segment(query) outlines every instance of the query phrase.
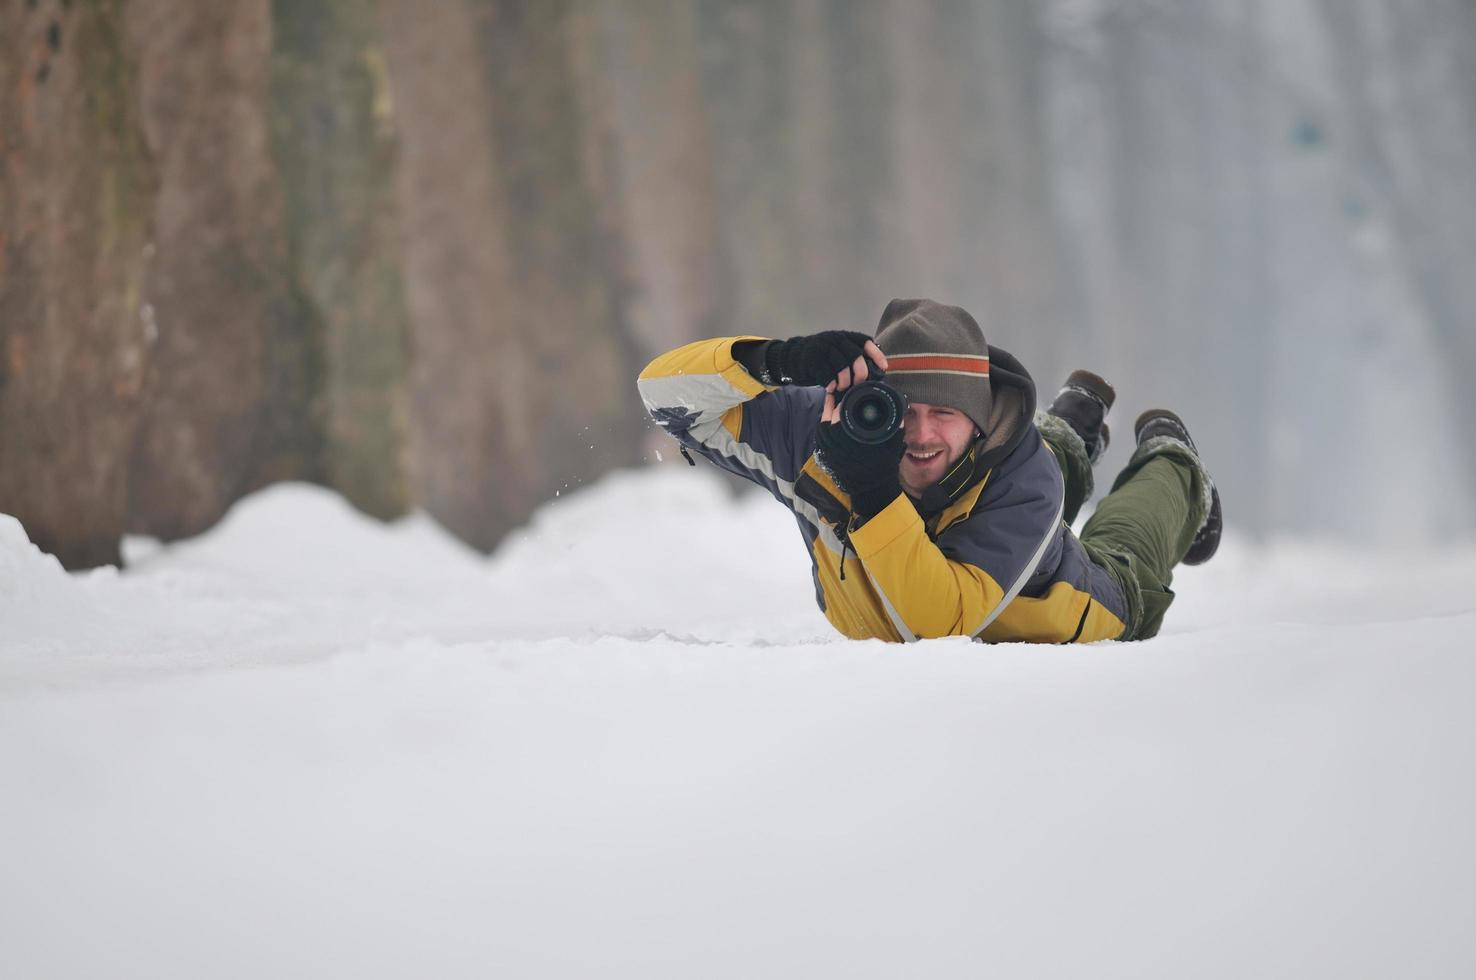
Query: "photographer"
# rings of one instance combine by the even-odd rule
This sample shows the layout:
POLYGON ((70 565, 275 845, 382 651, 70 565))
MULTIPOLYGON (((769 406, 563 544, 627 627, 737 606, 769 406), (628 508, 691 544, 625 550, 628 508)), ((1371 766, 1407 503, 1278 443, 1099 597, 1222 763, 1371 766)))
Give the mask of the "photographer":
POLYGON ((1134 456, 1078 539, 1068 525, 1091 490, 1091 465, 1107 443, 1112 389, 1094 375, 1076 371, 1048 413, 1036 414, 1035 384, 1011 354, 987 344, 981 328, 965 310, 925 300, 893 300, 883 314, 874 340, 854 331, 833 331, 782 341, 748 336, 701 341, 660 356, 642 372, 637 383, 648 410, 685 448, 764 487, 794 513, 810 553, 818 603, 830 622, 847 637, 904 640, 962 634, 988 641, 1079 642, 1152 637, 1172 599, 1171 568, 1181 560, 1205 561, 1219 544, 1220 502, 1181 421, 1169 411, 1150 411, 1138 419, 1134 456), (848 390, 867 387, 860 410, 848 390))

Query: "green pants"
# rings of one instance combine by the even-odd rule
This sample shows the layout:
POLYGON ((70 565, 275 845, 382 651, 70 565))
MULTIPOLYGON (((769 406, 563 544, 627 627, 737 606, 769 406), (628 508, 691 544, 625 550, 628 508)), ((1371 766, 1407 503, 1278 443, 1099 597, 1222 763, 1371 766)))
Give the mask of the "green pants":
MULTIPOLYGON (((1172 570, 1187 551, 1205 516, 1205 479, 1199 461, 1189 449, 1178 442, 1163 442, 1139 447, 1083 529, 1079 539, 1091 559, 1106 570, 1122 588, 1127 601, 1129 618, 1122 640, 1146 639, 1158 633, 1166 610, 1173 601, 1172 570)), ((1037 415, 1038 426, 1060 465, 1066 485, 1064 518, 1070 525, 1094 487, 1090 462, 1080 438, 1061 420, 1045 414, 1037 415)))

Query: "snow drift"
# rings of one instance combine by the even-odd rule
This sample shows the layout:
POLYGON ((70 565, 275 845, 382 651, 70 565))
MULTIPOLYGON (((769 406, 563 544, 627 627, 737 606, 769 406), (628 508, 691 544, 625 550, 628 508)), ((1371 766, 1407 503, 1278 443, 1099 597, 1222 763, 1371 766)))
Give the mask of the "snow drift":
POLYGON ((1148 643, 1045 648, 930 641, 906 647, 838 638, 819 615, 793 519, 765 497, 732 498, 711 472, 659 466, 554 502, 489 560, 464 549, 423 517, 377 525, 322 489, 286 484, 247 498, 209 535, 170 546, 129 540, 130 569, 69 576, 0 517, 0 975, 21 977, 504 976, 568 977, 913 976, 1467 976, 1476 970, 1476 818, 1472 576, 1471 550, 1393 554, 1296 541, 1257 551, 1231 537, 1214 563, 1182 573, 1164 636, 1148 643))

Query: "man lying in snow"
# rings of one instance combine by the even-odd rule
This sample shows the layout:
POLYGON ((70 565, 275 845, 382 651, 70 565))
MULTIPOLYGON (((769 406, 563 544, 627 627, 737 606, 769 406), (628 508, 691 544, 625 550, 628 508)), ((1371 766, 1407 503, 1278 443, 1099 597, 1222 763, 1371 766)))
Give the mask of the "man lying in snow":
POLYGON ((1106 417, 1115 393, 1095 375, 1075 371, 1047 413, 1037 414, 1034 382, 1015 358, 986 342, 981 328, 965 310, 927 300, 894 300, 885 308, 874 341, 859 332, 833 331, 781 341, 747 336, 696 342, 656 358, 637 380, 646 408, 684 447, 766 488, 795 514, 810 553, 818 603, 831 623, 847 637, 903 640, 963 634, 987 641, 1075 642, 1155 636, 1173 596, 1170 586, 1174 564, 1206 562, 1218 547, 1221 525, 1220 499, 1181 420, 1164 409, 1145 412, 1135 423, 1137 450, 1078 538, 1068 526, 1092 490, 1091 466, 1108 444, 1106 417), (853 439, 839 423, 836 397, 854 384, 881 376, 908 400, 900 430, 873 445, 853 439))

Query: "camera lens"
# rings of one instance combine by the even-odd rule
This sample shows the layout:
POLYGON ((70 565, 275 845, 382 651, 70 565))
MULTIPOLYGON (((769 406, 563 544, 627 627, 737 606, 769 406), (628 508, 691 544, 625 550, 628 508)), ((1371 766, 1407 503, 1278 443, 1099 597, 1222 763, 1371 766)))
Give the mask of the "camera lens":
POLYGON ((906 397, 885 383, 868 381, 854 386, 845 392, 838 407, 843 431, 854 440, 869 444, 885 442, 900 429, 906 406, 906 397))

